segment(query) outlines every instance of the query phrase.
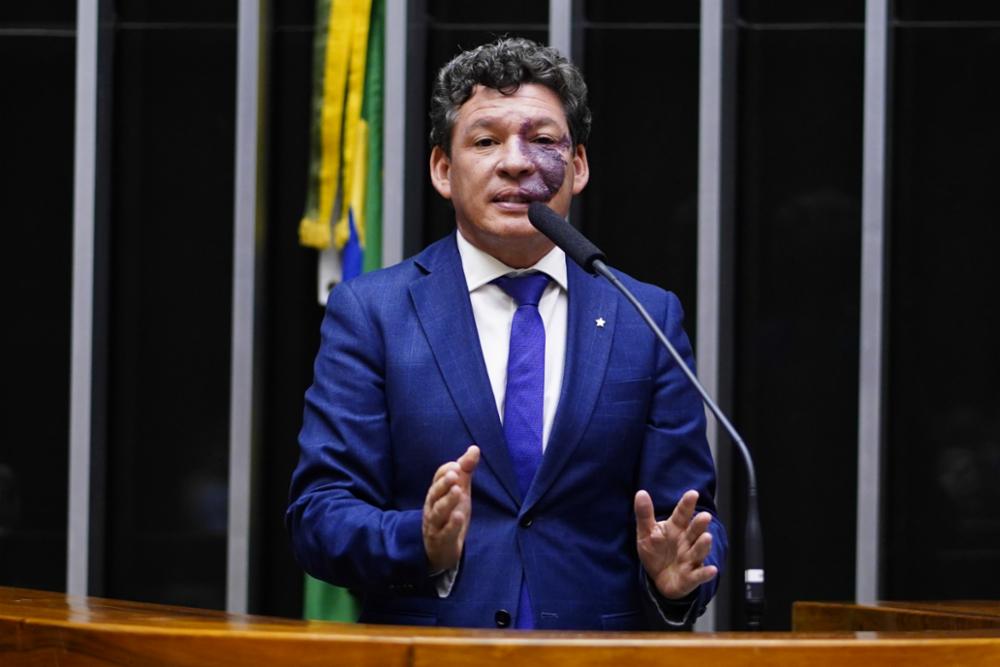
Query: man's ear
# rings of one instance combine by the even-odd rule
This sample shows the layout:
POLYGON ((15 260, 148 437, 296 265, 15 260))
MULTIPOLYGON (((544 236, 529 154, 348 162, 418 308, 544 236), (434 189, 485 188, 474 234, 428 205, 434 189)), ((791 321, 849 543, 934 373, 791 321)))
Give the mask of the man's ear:
POLYGON ((574 195, 580 194, 587 184, 589 180, 589 166, 585 147, 579 143, 575 148, 572 163, 574 174, 573 187, 572 191, 574 195))
POLYGON ((429 167, 431 181, 434 187, 442 197, 450 200, 451 196, 450 177, 450 159, 445 153, 441 146, 437 145, 432 148, 430 156, 429 167))

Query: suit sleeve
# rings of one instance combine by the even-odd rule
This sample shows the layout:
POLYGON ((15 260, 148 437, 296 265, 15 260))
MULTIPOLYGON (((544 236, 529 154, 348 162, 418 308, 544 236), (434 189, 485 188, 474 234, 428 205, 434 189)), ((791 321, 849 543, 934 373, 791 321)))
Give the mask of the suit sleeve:
MULTIPOLYGON (((716 483, 714 462, 705 435, 705 409, 699 395, 665 348, 658 344, 658 354, 652 401, 644 440, 639 473, 640 488, 648 490, 652 497, 658 520, 667 519, 686 489, 694 489, 700 493, 696 512, 707 511, 714 517, 709 527, 713 540, 711 552, 704 562, 719 567, 719 575, 697 589, 689 598, 679 602, 660 597, 654 587, 648 585, 644 571, 640 571, 642 598, 653 602, 648 614, 654 625, 666 627, 689 625, 700 615, 716 592, 727 550, 727 535, 718 515, 714 500, 716 483)), ((683 329, 683 311, 679 301, 672 293, 667 293, 665 313, 661 325, 669 340, 691 369, 695 368, 691 345, 683 329)))
POLYGON ((385 394, 385 361, 383 337, 370 320, 350 283, 341 284, 331 292, 321 330, 322 340, 315 364, 313 385, 306 392, 303 425, 299 438, 300 459, 292 478, 286 521, 297 562, 311 575, 337 585, 372 591, 408 589, 418 586, 434 586, 427 577, 428 565, 422 538, 422 510, 395 510, 392 495, 391 444, 385 394))

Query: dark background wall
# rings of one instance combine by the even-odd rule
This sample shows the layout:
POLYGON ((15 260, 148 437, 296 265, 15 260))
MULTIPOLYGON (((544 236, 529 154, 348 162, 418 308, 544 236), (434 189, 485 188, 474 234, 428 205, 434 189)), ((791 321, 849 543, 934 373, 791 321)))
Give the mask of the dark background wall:
MULTIPOLYGON (((121 0, 108 4, 103 47, 109 62, 100 150, 106 188, 105 333, 97 343, 106 361, 102 495, 94 520, 101 554, 95 594, 217 608, 224 606, 232 271, 232 212, 237 3, 121 0)), ((854 598, 864 14, 863 2, 744 2, 737 4, 733 415, 758 459, 767 547, 770 628, 787 628, 792 600, 854 598)), ((1000 153, 1000 89, 993 83, 1000 60, 1000 12, 989 2, 936 3, 899 0, 893 5, 887 410, 883 595, 889 598, 1000 598, 1000 420, 997 297, 996 155, 1000 153)), ((73 2, 13 2, 0 8, 0 131, 2 138, 0 214, 7 223, 0 254, 9 311, 2 355, 8 399, 0 432, 0 585, 64 588, 72 229, 75 11, 73 2)), ((589 81, 594 121, 591 183, 573 211, 575 221, 607 251, 617 266, 680 294, 693 338, 696 291, 699 2, 578 2, 576 57, 589 81)), ((295 616, 301 613, 302 575, 291 560, 282 519, 305 387, 309 384, 322 310, 315 300, 315 252, 298 247, 296 231, 305 196, 314 2, 272 2, 266 30, 266 118, 262 396, 250 592, 251 612, 295 616)), ((408 98, 407 251, 412 251, 452 230, 450 207, 435 195, 425 177, 427 81, 459 49, 505 34, 546 40, 548 16, 545 2, 483 3, 410 0, 408 98)), ((736 473, 719 490, 732 499, 731 534, 740 535, 742 477, 736 473)), ((739 622, 738 586, 720 604, 739 622)), ((743 569, 737 551, 728 572, 743 569)))
POLYGON ((0 425, 0 580, 5 584, 55 589, 65 586, 71 296, 76 4, 52 1, 31 3, 3 3, 0 8, 0 182, 2 186, 0 214, 5 230, 0 246, 0 268, 6 312, 0 354, 5 396, 0 425))
POLYGON ((269 60, 271 76, 267 100, 269 129, 266 186, 267 205, 266 290, 265 312, 262 441, 260 456, 261 478, 254 512, 257 530, 251 563, 250 611, 301 616, 303 576, 293 561, 284 525, 289 480, 298 456, 296 440, 302 417, 302 396, 312 378, 312 362, 319 344, 319 327, 324 309, 316 301, 316 251, 299 246, 297 232, 305 200, 309 147, 309 112, 312 78, 314 8, 311 2, 280 2, 273 7, 269 60))
POLYGON ((1000 334, 1000 313, 996 285, 1000 284, 1000 269, 994 252, 1000 245, 1000 227, 996 224, 1000 195, 995 179, 1000 142, 1000 87, 992 84, 1000 61, 1000 5, 976 1, 942 4, 927 1, 901 0, 897 4, 893 124, 889 358, 888 453, 886 563, 886 597, 1000 597, 1000 401, 1000 356, 995 342, 1000 334))
MULTIPOLYGON (((862 104, 864 61, 863 2, 768 3, 743 1, 739 7, 735 317, 734 401, 736 418, 755 454, 766 538, 768 621, 772 628, 790 625, 790 602, 796 599, 853 599, 857 481, 858 338, 860 289, 862 104)), ((730 522, 734 532, 742 530, 743 478, 737 473, 731 488, 736 510, 730 522)), ((738 623, 741 618, 742 586, 734 585, 732 607, 738 623)), ((742 554, 735 551, 730 572, 743 572, 742 554)))
POLYGON ((111 122, 104 146, 110 153, 107 176, 110 182, 108 331, 107 474, 105 527, 104 594, 113 597, 152 599, 195 606, 220 607, 225 603, 225 569, 232 272, 233 161, 235 120, 236 3, 116 1, 107 22, 113 24, 111 122))

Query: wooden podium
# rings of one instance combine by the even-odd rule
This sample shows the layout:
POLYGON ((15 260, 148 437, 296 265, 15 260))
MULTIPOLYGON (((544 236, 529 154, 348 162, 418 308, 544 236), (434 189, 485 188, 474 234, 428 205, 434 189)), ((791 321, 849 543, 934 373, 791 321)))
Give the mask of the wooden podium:
POLYGON ((946 602, 882 602, 875 605, 859 605, 843 603, 797 602, 793 608, 793 629, 797 631, 875 631, 882 632, 955 631, 990 629, 1000 629, 1000 601, 950 601, 946 602))
POLYGON ((531 632, 378 626, 296 621, 95 598, 75 598, 61 594, 13 588, 0 588, 0 666, 175 665, 179 666, 266 665, 490 666, 547 665, 665 666, 834 665, 904 665, 911 667, 947 665, 1000 666, 1000 603, 888 603, 872 606, 841 604, 797 603, 794 612, 795 633, 720 633, 706 634, 531 632))

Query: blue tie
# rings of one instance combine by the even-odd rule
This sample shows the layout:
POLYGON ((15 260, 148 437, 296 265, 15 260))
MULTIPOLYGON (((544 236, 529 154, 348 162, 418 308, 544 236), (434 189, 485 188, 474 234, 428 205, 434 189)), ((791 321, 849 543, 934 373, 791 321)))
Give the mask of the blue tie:
MULTIPOLYGON (((541 272, 523 275, 498 277, 494 282, 513 298, 518 307, 513 317, 510 340, 504 408, 504 433, 517 476, 522 498, 526 496, 542 457, 543 411, 545 351, 545 329, 537 306, 550 278, 541 272)), ((522 577, 515 628, 530 629, 534 627, 529 595, 525 579, 522 577)))

